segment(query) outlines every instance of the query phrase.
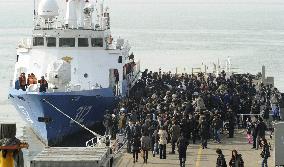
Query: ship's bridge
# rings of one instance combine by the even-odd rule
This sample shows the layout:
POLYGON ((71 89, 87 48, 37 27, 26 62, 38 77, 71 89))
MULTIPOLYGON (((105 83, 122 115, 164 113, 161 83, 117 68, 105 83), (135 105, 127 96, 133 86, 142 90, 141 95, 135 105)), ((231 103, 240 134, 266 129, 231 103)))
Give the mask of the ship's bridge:
POLYGON ((32 48, 46 47, 50 48, 54 47, 71 48, 75 47, 80 48, 85 48, 87 47, 97 49, 112 49, 111 45, 112 45, 113 40, 109 32, 104 31, 86 30, 61 29, 53 29, 51 30, 34 30, 32 40, 32 48))

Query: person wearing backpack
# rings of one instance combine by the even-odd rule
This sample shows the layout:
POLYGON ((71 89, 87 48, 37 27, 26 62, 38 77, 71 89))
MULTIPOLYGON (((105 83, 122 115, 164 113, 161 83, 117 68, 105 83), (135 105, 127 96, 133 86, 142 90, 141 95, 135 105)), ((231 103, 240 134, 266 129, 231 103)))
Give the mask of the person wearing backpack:
POLYGON ((226 161, 221 149, 218 148, 216 151, 216 152, 218 155, 216 165, 216 167, 227 167, 226 161))
POLYGON ((180 136, 177 141, 177 146, 179 154, 180 166, 181 167, 185 167, 186 156, 187 144, 187 140, 184 136, 182 132, 180 135, 180 136))
POLYGON ((262 167, 268 167, 267 162, 267 161, 270 156, 270 149, 266 139, 262 139, 262 151, 260 155, 261 155, 262 159, 262 167))

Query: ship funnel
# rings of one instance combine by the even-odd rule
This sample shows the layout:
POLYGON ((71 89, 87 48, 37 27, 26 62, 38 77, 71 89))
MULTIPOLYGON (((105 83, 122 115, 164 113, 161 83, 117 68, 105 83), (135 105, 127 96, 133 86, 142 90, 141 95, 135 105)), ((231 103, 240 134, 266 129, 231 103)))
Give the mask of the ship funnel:
POLYGON ((59 8, 57 3, 56 0, 41 0, 38 7, 38 15, 44 18, 45 19, 52 19, 57 16, 59 15, 59 8))

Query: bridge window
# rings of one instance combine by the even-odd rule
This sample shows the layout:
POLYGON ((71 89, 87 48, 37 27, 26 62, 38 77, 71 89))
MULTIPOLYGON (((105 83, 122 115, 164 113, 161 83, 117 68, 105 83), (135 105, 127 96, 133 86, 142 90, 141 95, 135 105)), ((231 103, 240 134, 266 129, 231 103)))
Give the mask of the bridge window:
POLYGON ((93 38, 91 39, 92 47, 103 47, 103 38, 93 38))
POLYGON ((88 39, 89 38, 78 38, 78 47, 88 47, 89 46, 88 39))
POLYGON ((33 46, 44 46, 44 38, 42 37, 34 37, 33 40, 33 46))
POLYGON ((75 47, 75 38, 60 38, 59 41, 59 46, 62 47, 75 47))
POLYGON ((47 43, 47 47, 56 47, 56 37, 47 37, 46 39, 47 43))

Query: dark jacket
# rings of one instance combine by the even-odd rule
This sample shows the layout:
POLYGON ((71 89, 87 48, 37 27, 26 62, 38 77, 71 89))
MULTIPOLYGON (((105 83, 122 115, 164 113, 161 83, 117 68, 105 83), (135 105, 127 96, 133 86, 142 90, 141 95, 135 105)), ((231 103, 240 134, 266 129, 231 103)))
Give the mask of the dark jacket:
POLYGON ((218 154, 217 162, 216 163, 216 167, 227 167, 227 166, 225 158, 223 154, 218 154))
POLYGON ((244 167, 244 162, 241 155, 242 154, 238 154, 236 157, 232 157, 229 163, 229 166, 232 167, 244 167))
POLYGON ((267 130, 267 128, 266 124, 262 121, 258 123, 256 127, 257 136, 262 137, 266 136, 265 135, 265 131, 267 130))
POLYGON ((200 123, 198 130, 199 129, 200 129, 200 133, 201 137, 205 137, 203 138, 208 137, 209 129, 210 128, 208 123, 204 120, 200 123))
POLYGON ((132 151, 139 151, 140 149, 140 141, 139 137, 134 137, 132 143, 132 151))
POLYGON ((266 159, 271 156, 270 155, 269 145, 267 144, 265 144, 262 149, 261 156, 262 158, 266 158, 266 159))
POLYGON ((212 124, 213 128, 218 130, 222 128, 223 127, 223 123, 221 119, 219 118, 214 118, 212 122, 212 124))
POLYGON ((177 141, 177 146, 179 154, 179 158, 182 159, 182 158, 186 158, 187 143, 186 137, 185 139, 183 136, 180 136, 177 141))
POLYGON ((128 125, 125 130, 125 135, 128 140, 131 140, 133 137, 133 126, 130 126, 128 125))

